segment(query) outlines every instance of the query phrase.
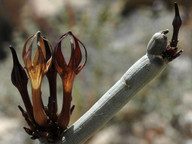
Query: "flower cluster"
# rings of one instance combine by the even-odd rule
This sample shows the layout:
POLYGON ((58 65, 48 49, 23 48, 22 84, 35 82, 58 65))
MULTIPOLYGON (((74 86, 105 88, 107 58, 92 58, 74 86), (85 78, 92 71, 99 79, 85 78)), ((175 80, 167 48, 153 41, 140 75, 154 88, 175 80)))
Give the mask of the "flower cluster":
POLYGON ((30 135, 32 139, 41 138, 43 137, 51 141, 55 140, 61 136, 63 132, 67 129, 74 106, 71 106, 72 96, 72 88, 74 79, 77 74, 82 70, 86 63, 87 59, 87 52, 85 47, 83 43, 75 36, 70 32, 67 33, 61 36, 53 51, 50 43, 45 37, 41 37, 39 30, 36 34, 28 38, 24 45, 22 56, 24 61, 25 69, 23 68, 18 59, 15 49, 11 45, 10 48, 12 53, 13 59, 13 68, 11 78, 13 84, 19 91, 23 100, 26 111, 20 106, 18 106, 24 117, 29 126, 29 128, 24 127, 25 131, 30 135), (59 74, 62 80, 63 88, 63 103, 62 108, 60 113, 58 113, 57 102, 57 73, 59 74), (42 99, 41 92, 41 86, 44 76, 46 76, 48 80, 49 84, 49 88, 50 94, 47 106, 44 106, 42 99), (71 51, 71 55, 69 61, 67 62, 63 55, 62 50, 62 43, 68 36, 70 40, 71 51), (27 86, 28 80, 28 76, 31 83, 32 99, 32 103, 31 101, 28 92, 27 86), (32 54, 33 44, 36 39, 37 41, 37 48, 32 61, 32 54), (83 54, 85 58, 83 60, 83 54))

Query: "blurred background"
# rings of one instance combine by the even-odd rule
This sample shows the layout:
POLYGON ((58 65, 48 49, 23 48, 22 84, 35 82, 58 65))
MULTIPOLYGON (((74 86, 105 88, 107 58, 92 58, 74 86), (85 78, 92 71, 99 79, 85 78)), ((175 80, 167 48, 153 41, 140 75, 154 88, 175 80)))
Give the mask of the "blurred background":
MULTIPOLYGON (((17 107, 19 105, 24 106, 18 91, 11 83, 12 57, 8 47, 10 44, 14 46, 22 63, 21 54, 24 43, 27 38, 39 30, 49 39, 53 46, 55 45, 60 36, 70 30, 84 43, 87 48, 88 54, 88 61, 86 66, 83 70, 77 77, 74 84, 73 93, 73 102, 76 106, 71 119, 71 124, 86 112, 127 70, 133 63, 145 54, 147 44, 151 37, 154 33, 165 29, 169 29, 168 39, 171 39, 172 33, 172 22, 174 15, 174 0, 86 0, 82 1, 76 0, 56 0, 52 1, 42 0, 0 0, 0 144, 11 144, 15 143, 24 144, 35 144, 39 141, 33 141, 24 131, 22 127, 27 125, 17 107)), ((184 53, 178 58, 169 64, 163 73, 155 80, 154 80, 135 96, 131 100, 123 109, 119 112, 97 133, 86 142, 86 144, 192 144, 192 58, 192 48, 191 44, 192 36, 192 1, 182 0, 178 0, 180 12, 183 22, 179 35, 179 40, 178 47, 184 50, 184 53)), ((42 85, 42 94, 44 101, 46 105, 49 93, 47 92, 48 84, 45 78, 42 85)), ((62 101, 62 89, 61 82, 58 75, 58 100, 62 101)))

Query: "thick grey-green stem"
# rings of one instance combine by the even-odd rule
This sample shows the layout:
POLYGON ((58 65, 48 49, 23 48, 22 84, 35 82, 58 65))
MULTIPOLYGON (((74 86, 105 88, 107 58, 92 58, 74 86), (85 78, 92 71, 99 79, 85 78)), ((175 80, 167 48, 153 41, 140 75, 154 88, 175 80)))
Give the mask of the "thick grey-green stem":
MULTIPOLYGON (((165 35, 169 30, 165 30, 155 34, 151 39, 147 47, 147 53, 128 69, 127 71, 114 86, 107 91, 89 110, 66 131, 61 140, 55 143, 58 144, 80 144, 84 142, 91 136, 96 132, 114 116, 133 96, 153 79, 165 68, 168 63, 167 59, 163 57, 163 52, 165 52, 167 47, 167 38, 165 35)), ((43 143, 47 143, 40 140, 43 143)))

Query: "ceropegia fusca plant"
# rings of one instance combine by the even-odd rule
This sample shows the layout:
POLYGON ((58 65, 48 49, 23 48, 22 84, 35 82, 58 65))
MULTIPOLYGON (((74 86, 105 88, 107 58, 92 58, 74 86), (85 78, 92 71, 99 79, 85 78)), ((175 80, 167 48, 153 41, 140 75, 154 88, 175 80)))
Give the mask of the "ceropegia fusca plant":
POLYGON ((86 64, 87 56, 86 48, 81 41, 70 32, 63 35, 58 42, 53 51, 51 44, 45 37, 41 37, 39 32, 29 38, 24 45, 23 54, 23 58, 26 70, 30 79, 32 88, 32 103, 31 103, 27 89, 27 82, 28 80, 26 72, 19 62, 14 48, 10 46, 12 52, 14 64, 12 74, 12 82, 18 89, 22 97, 26 110, 18 106, 22 113, 30 128, 25 128, 25 131, 34 139, 38 138, 42 144, 54 143, 61 144, 79 144, 84 142, 107 122, 140 90, 164 70, 168 63, 181 55, 182 51, 177 48, 179 30, 182 23, 179 13, 178 5, 175 2, 175 16, 173 20, 173 33, 171 41, 167 43, 167 34, 170 30, 163 30, 154 34, 148 44, 146 54, 130 67, 127 71, 114 86, 107 91, 87 112, 70 127, 68 127, 70 116, 74 108, 71 104, 72 96, 72 87, 75 76, 79 73, 86 64), (50 94, 48 106, 44 106, 41 97, 41 84, 42 80, 45 75, 47 76, 50 86, 50 94), (63 85, 63 105, 60 114, 57 109, 56 77, 57 73, 60 75, 63 85), (71 56, 68 64, 62 54, 61 48, 62 46, 62 40, 68 36, 70 37, 71 51, 71 56), (37 39, 37 51, 32 62, 31 57, 32 45, 35 39, 37 39), (82 63, 82 49, 85 55, 85 59, 82 63), (27 44, 30 40, 29 49, 26 51, 27 44), (84 48, 80 49, 80 45, 84 48))

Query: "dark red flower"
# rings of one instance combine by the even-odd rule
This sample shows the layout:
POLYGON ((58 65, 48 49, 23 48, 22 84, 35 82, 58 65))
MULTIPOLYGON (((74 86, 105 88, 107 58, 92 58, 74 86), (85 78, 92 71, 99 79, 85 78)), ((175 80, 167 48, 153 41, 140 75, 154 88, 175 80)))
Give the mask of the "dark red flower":
POLYGON ((20 105, 19 108, 20 110, 30 128, 24 127, 25 131, 30 135, 32 135, 32 139, 40 138, 45 137, 49 141, 53 141, 60 137, 62 133, 66 130, 69 123, 71 112, 74 108, 74 106, 71 107, 72 93, 72 88, 74 79, 77 74, 82 70, 86 63, 87 59, 87 54, 86 49, 82 42, 73 35, 72 32, 68 32, 61 37, 55 47, 54 53, 52 50, 51 44, 49 42, 45 37, 41 37, 39 31, 35 34, 28 38, 24 45, 23 52, 23 59, 27 75, 24 69, 19 62, 15 50, 11 45, 10 47, 13 57, 13 68, 11 76, 12 82, 18 89, 22 97, 26 110, 26 112, 20 105), (56 89, 57 83, 56 81, 58 72, 61 77, 63 85, 63 104, 61 112, 58 115, 57 110, 57 94, 56 89), (49 88, 50 94, 48 103, 48 107, 44 106, 41 95, 41 88, 42 80, 46 74, 49 84, 49 88), (68 35, 70 39, 71 58, 67 64, 61 50, 61 43, 68 35), (27 88, 27 84, 28 80, 27 73, 31 83, 32 95, 32 100, 33 104, 31 104, 27 88), (37 41, 37 49, 34 57, 32 61, 32 54, 33 44, 36 39, 37 41), (84 53, 85 58, 81 57, 84 53), (28 45, 28 50, 26 49, 28 45))
POLYGON ((58 125, 63 128, 65 129, 67 126, 69 122, 70 118, 71 110, 72 90, 73 82, 76 75, 82 70, 86 63, 87 59, 87 52, 85 47, 82 42, 73 35, 72 32, 68 32, 62 36, 55 47, 54 52, 54 57, 53 55, 54 60, 54 64, 56 68, 56 69, 60 76, 62 80, 63 86, 63 104, 61 112, 58 117, 58 125), (68 63, 66 61, 62 53, 61 46, 62 42, 68 35, 70 39, 71 51, 71 56, 68 63), (83 48, 85 56, 85 59, 82 64, 82 52, 80 48, 80 44, 83 48))
POLYGON ((23 60, 31 82, 32 92, 33 108, 34 118, 37 124, 38 124, 41 126, 46 126, 48 123, 48 118, 46 113, 45 112, 44 107, 42 103, 41 92, 41 84, 44 76, 48 71, 51 65, 52 60, 52 56, 48 59, 46 59, 46 52, 45 45, 43 39, 40 35, 40 32, 37 32, 37 33, 29 38, 26 42, 23 49, 23 60), (37 39, 37 48, 33 61, 31 60, 32 58, 32 46, 35 39, 36 37, 37 39), (30 39, 31 41, 29 45, 29 49, 26 51, 27 44, 29 41, 30 39))

